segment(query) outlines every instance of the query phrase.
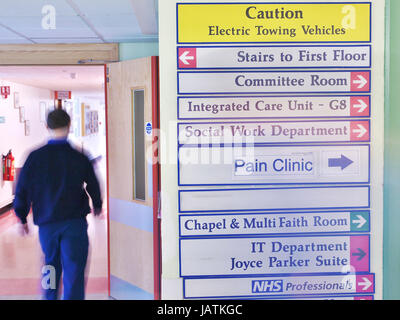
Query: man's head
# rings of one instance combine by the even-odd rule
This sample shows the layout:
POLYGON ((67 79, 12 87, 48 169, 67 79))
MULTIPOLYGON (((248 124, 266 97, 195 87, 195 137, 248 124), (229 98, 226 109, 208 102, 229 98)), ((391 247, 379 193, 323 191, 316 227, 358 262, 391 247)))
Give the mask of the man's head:
POLYGON ((69 132, 71 121, 70 117, 67 112, 61 109, 57 109, 55 110, 50 112, 47 117, 47 127, 49 130, 51 135, 56 138, 60 138, 67 137, 69 132))

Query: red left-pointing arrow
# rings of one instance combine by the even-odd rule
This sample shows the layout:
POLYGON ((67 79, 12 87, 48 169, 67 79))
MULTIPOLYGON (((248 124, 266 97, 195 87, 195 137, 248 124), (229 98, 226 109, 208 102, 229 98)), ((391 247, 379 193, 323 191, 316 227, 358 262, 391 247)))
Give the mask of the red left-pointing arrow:
POLYGON ((196 48, 179 48, 178 55, 179 59, 178 62, 179 68, 196 68, 197 65, 196 60, 196 48))

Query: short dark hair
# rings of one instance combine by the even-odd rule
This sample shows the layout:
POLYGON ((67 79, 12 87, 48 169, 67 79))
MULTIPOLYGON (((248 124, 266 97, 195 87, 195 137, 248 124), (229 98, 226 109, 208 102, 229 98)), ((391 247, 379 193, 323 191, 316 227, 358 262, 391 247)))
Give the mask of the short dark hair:
POLYGON ((69 116, 67 112, 61 109, 57 109, 50 112, 47 117, 47 124, 48 128, 53 129, 63 128, 69 126, 71 122, 70 116, 69 116))

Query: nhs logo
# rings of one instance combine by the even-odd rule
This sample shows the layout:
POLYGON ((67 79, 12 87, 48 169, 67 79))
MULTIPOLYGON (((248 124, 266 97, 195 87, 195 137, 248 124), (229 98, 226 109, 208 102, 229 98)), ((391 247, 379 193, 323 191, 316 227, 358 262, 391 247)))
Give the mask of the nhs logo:
POLYGON ((257 293, 276 292, 283 292, 283 280, 277 279, 278 280, 273 279, 271 280, 253 280, 252 283, 252 293, 257 293))

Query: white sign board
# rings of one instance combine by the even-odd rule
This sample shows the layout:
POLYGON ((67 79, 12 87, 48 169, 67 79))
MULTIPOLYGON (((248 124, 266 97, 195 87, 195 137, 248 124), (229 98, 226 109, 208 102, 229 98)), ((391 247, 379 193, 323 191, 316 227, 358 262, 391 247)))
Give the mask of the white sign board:
POLYGON ((180 123, 178 129, 178 142, 185 145, 192 144, 196 145, 200 144, 258 143, 256 144, 277 143, 332 142, 354 142, 359 141, 368 142, 370 139, 369 129, 370 125, 370 120, 336 121, 306 121, 268 122, 238 122, 234 123, 230 122, 217 122, 209 123, 205 122, 199 123, 194 122, 190 123, 180 123))
POLYGON ((261 96, 256 97, 252 96, 242 97, 212 97, 208 96, 202 97, 178 97, 178 118, 183 120, 210 119, 243 119, 284 118, 350 118, 354 117, 361 118, 370 116, 370 96, 365 96, 356 95, 354 96, 261 96))
POLYGON ((246 184, 250 185, 259 184, 292 184, 363 183, 368 183, 370 179, 370 165, 369 160, 370 150, 368 145, 344 145, 340 146, 320 145, 313 146, 281 146, 244 148, 220 147, 184 147, 179 149, 179 185, 235 185, 246 184))
POLYGON ((229 0, 193 1, 168 0, 159 2, 160 22, 160 95, 161 131, 167 134, 161 141, 161 172, 163 251, 163 299, 227 298, 268 299, 321 299, 325 297, 337 299, 382 299, 382 293, 383 156, 384 56, 384 1, 353 0, 316 2, 307 0, 299 2, 279 0, 272 2, 260 0, 234 2, 229 0))
POLYGON ((244 68, 248 69, 261 68, 328 68, 339 67, 343 68, 366 67, 371 67, 371 45, 362 45, 358 46, 245 46, 185 47, 178 47, 178 69, 225 69, 244 68))
POLYGON ((369 211, 353 210, 355 211, 313 212, 277 212, 245 213, 234 213, 186 214, 179 217, 180 237, 196 236, 243 235, 277 235, 319 233, 329 234, 340 233, 361 233, 370 232, 370 215, 369 211))
POLYGON ((370 207, 370 187, 367 185, 363 186, 335 186, 313 187, 281 187, 271 188, 219 189, 183 190, 179 191, 179 212, 183 213, 198 212, 229 212, 240 211, 244 212, 249 211, 279 210, 314 209, 337 209, 341 208, 366 209, 370 207))

